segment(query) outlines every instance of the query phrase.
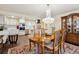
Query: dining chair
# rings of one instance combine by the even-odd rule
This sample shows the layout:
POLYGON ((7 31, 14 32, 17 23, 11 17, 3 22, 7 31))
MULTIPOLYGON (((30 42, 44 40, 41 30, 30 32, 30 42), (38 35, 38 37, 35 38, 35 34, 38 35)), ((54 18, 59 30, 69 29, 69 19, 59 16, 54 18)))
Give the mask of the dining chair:
POLYGON ((43 28, 41 28, 41 36, 44 36, 45 34, 45 29, 43 28))
MULTIPOLYGON (((65 43, 66 35, 66 31, 64 30, 63 29, 61 33, 62 37, 61 45, 61 49, 62 47, 65 53, 65 43)), ((62 54, 62 49, 61 52, 62 54)))
MULTIPOLYGON (((34 36, 34 40, 38 40, 39 41, 41 36, 40 33, 35 33, 34 36)), ((35 44, 34 45, 35 47, 35 44)))
POLYGON ((3 43, 0 43, 0 53, 3 53, 3 43))
POLYGON ((2 40, 3 40, 2 44, 3 42, 3 51, 7 51, 8 47, 8 41, 9 43, 8 36, 9 35, 3 35, 2 40))
POLYGON ((39 43, 38 43, 40 38, 40 34, 38 33, 34 33, 34 36, 30 39, 29 40, 29 51, 35 50, 36 51, 39 53, 39 51, 37 51, 39 48, 39 43), (33 47, 31 50, 32 45, 33 47))
POLYGON ((18 35, 9 35, 9 41, 12 47, 16 45, 17 45, 18 35))
POLYGON ((44 48, 44 50, 51 51, 51 53, 55 53, 57 50, 59 54, 60 50, 60 48, 61 42, 60 37, 61 39, 60 31, 56 31, 54 34, 55 39, 54 40, 49 42, 49 43, 46 44, 45 42, 43 46, 44 48))
POLYGON ((4 36, 0 36, 0 53, 3 53, 3 42, 2 37, 4 36))

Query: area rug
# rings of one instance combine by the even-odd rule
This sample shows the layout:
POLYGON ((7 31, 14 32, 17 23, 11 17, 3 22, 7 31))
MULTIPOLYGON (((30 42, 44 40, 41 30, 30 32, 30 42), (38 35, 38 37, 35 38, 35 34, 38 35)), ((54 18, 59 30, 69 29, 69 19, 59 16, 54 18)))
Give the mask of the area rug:
MULTIPOLYGON (((11 47, 8 51, 8 54, 38 54, 37 49, 38 51, 37 47, 33 47, 33 45, 31 51, 29 51, 29 46, 27 45, 23 45, 25 46, 20 46, 12 48, 11 47)), ((65 52, 63 51, 64 52, 59 54, 79 54, 79 46, 74 45, 67 43, 65 43, 65 52)), ((49 53, 44 53, 47 54, 51 54, 47 51, 49 53)))

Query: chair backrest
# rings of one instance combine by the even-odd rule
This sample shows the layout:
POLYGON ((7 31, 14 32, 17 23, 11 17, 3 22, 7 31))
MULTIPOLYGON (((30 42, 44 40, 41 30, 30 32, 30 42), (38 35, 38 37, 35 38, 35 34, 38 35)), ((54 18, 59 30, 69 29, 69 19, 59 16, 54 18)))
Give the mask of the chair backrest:
POLYGON ((35 29, 34 32, 34 36, 37 35, 41 36, 41 29, 35 29))
POLYGON ((3 36, 1 34, 0 36, 0 44, 4 43, 3 42, 3 38, 2 40, 3 36))
POLYGON ((54 44, 56 46, 59 44, 61 36, 60 31, 56 31, 55 33, 55 37, 54 44))
POLYGON ((45 35, 45 31, 42 27, 41 31, 41 35, 45 35))
POLYGON ((4 45, 7 41, 8 37, 8 35, 4 35, 2 39, 3 39, 3 40, 4 45))
POLYGON ((66 31, 64 30, 62 30, 62 40, 65 41, 66 35, 66 31))
POLYGON ((9 38, 10 44, 17 44, 18 36, 19 35, 9 35, 9 38))
POLYGON ((35 33, 34 37, 36 38, 34 39, 40 39, 41 36, 40 33, 35 33))

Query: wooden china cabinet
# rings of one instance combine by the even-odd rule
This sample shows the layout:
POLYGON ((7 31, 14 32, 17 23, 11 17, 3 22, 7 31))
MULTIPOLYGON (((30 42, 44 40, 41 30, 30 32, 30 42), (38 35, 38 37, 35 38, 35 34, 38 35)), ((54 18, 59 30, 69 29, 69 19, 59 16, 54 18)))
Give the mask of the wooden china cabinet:
POLYGON ((79 45, 79 13, 75 13, 65 16, 61 17, 61 28, 66 30, 66 40, 65 38, 66 42, 68 42, 74 44, 79 45))

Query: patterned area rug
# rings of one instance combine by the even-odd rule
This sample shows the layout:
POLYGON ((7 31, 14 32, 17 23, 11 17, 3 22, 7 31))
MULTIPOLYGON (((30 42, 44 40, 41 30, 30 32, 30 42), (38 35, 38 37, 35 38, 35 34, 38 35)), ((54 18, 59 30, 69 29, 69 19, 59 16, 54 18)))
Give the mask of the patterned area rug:
MULTIPOLYGON (((15 47, 4 50, 3 54, 8 54, 6 53, 13 54, 38 54, 38 52, 37 49, 38 51, 37 47, 32 46, 32 50, 30 52, 29 49, 29 44, 28 46, 29 43, 28 36, 19 36, 18 43, 17 41, 17 46, 15 47)), ((74 45, 67 43, 65 43, 65 53, 62 48, 62 52, 64 52, 60 54, 79 54, 79 46, 74 45)), ((45 54, 50 54, 49 50, 48 52, 47 50, 45 54)))
MULTIPOLYGON (((39 54, 37 52, 37 48, 35 46, 35 49, 33 45, 32 48, 32 49, 33 50, 29 51, 29 46, 27 45, 23 45, 25 46, 20 46, 12 48, 11 47, 8 51, 9 54, 39 54)), ((59 54, 79 54, 79 46, 77 46, 67 43, 65 43, 65 52, 59 54)), ((45 54, 51 54, 49 52, 45 54)), ((62 51, 63 51, 63 50, 62 49, 62 51)))
POLYGON ((79 46, 74 45, 67 43, 65 43, 65 50, 64 54, 79 54, 79 46))

